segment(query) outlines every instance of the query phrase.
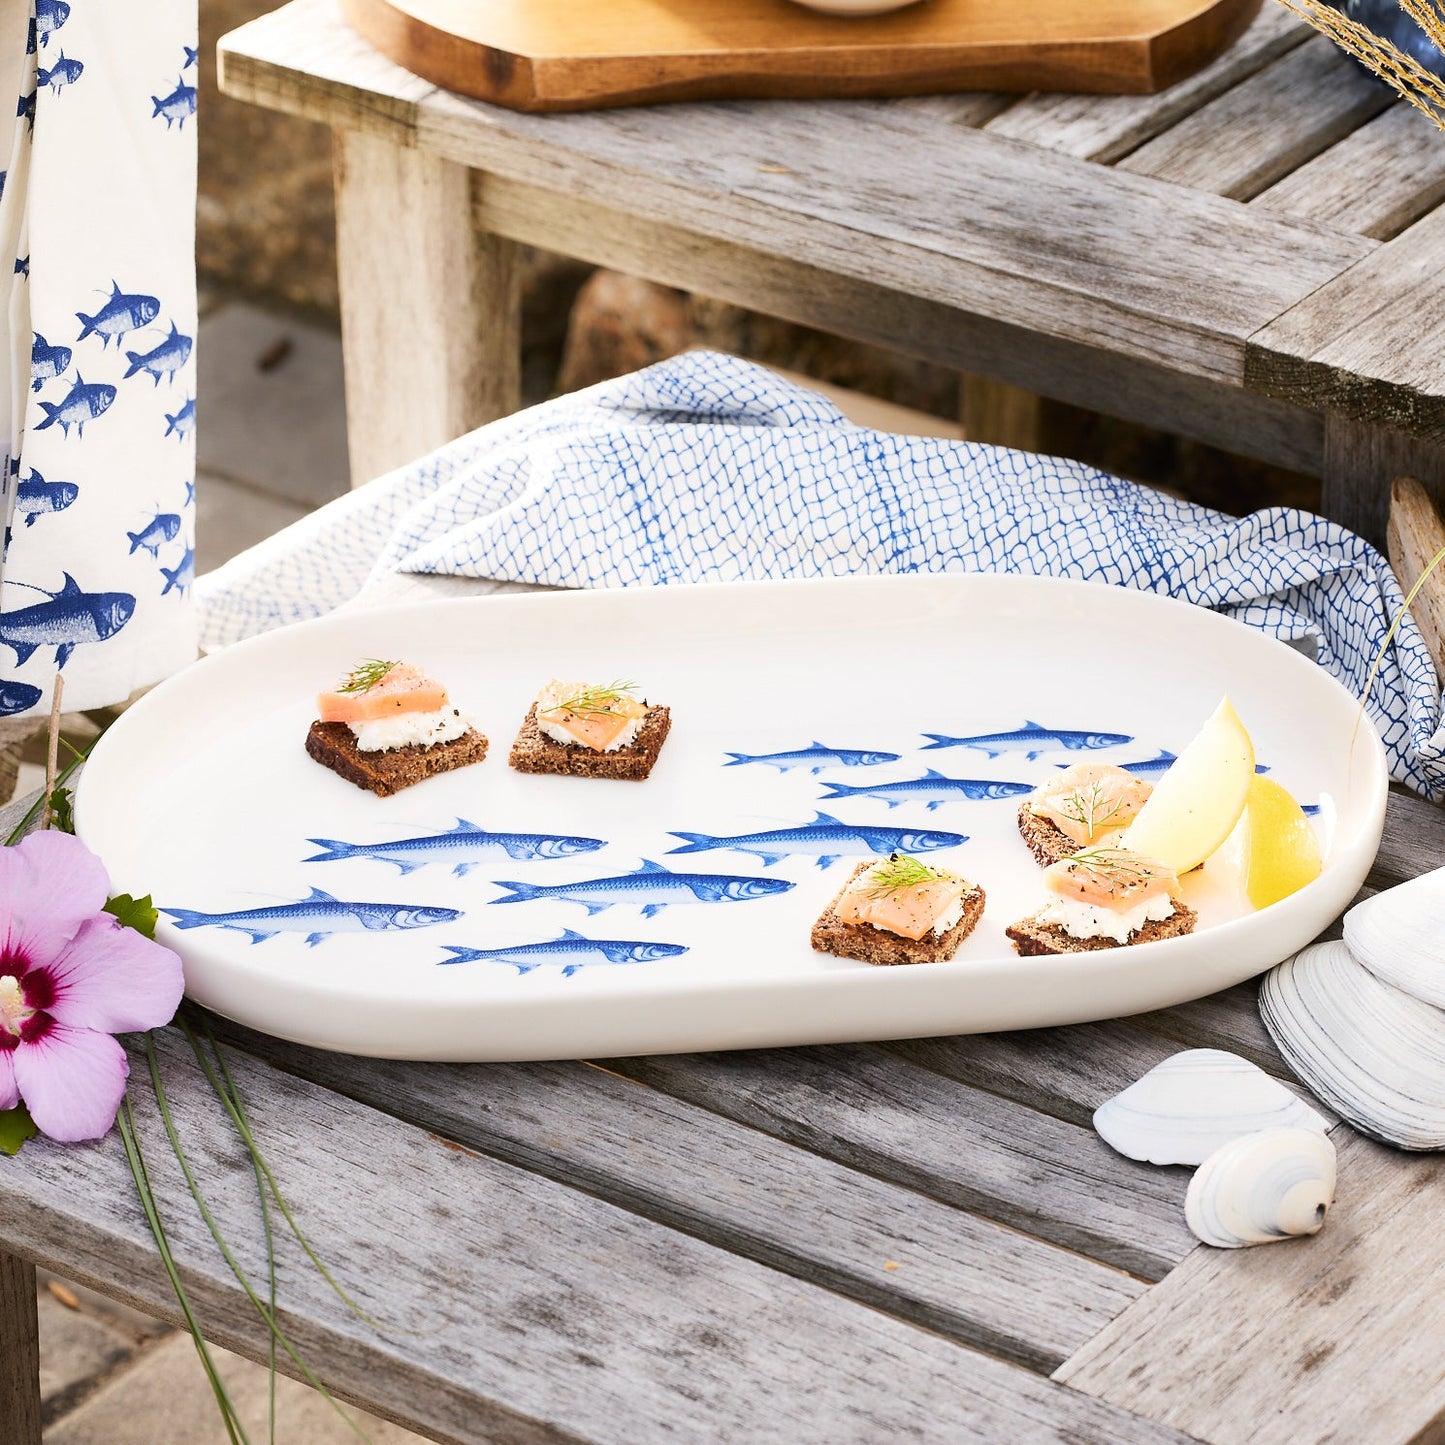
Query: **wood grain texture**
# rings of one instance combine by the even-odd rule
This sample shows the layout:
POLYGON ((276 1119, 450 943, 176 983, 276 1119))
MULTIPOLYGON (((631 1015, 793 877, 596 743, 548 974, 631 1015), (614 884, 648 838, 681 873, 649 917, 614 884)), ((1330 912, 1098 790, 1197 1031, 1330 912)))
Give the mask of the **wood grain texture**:
POLYGON ((32 1263, 7 1252, 0 1252, 0 1431, 8 1445, 41 1445, 41 1397, 39 1379, 40 1356, 35 1267, 32 1263))
POLYGON ((350 466, 354 486, 414 459, 520 406, 520 277, 513 243, 477 230, 472 223, 471 172, 463 166, 353 132, 335 132, 337 242, 350 466))
POLYGON ((1303 472, 1319 474, 1323 457, 1323 421, 1316 413, 1078 343, 1053 339, 960 311, 946 303, 909 296, 880 283, 840 277, 786 256, 774 256, 656 222, 641 221, 626 211, 583 203, 514 181, 488 176, 481 185, 477 216, 485 229, 632 274, 637 274, 972 373, 985 372, 1005 385, 1159 428, 1303 472))
MULTIPOLYGON (((1273 321, 1248 340, 1244 383, 1252 389, 1313 408, 1332 410, 1381 430, 1408 433, 1439 444, 1445 442, 1445 209, 1425 217, 1273 321)), ((1399 472, 1413 469, 1403 464, 1380 481, 1385 489, 1399 472)))
POLYGON ((350 73, 344 27, 309 0, 298 2, 231 35, 225 73, 230 94, 328 121, 340 114, 437 155, 552 191, 869 283, 886 274, 895 289, 1044 334, 1166 364, 1189 374, 1238 382, 1243 339, 1367 252, 1374 243, 1331 235, 1211 196, 1092 166, 968 128, 947 127, 947 145, 929 144, 939 129, 925 115, 880 103, 781 103, 767 108, 767 126, 749 126, 739 106, 699 105, 560 117, 518 115, 437 91, 398 116, 395 93, 403 82, 388 82, 385 104, 368 114, 363 87, 375 83, 374 56, 350 73))
MULTIPOLYGON (((281 1319, 299 1348, 342 1395, 441 1440, 645 1444, 666 1440, 1027 1441, 1177 1441, 1179 1436, 1021 1370, 546 1179, 500 1162, 237 1055, 232 1065, 257 1135, 311 1238, 362 1306, 393 1328, 380 1334, 345 1311, 286 1239, 281 1246, 281 1319)), ((30 1144, 24 1171, 0 1171, 0 1202, 11 1244, 42 1262, 64 1262, 68 1276, 171 1318, 175 1314, 115 1136, 89 1147, 30 1144)), ((182 1042, 168 1032, 159 1040, 171 1107, 212 1209, 245 1268, 259 1278, 264 1262, 252 1171, 182 1042)), ((143 1084, 133 1090, 154 1187, 189 1291, 211 1337, 256 1359, 265 1353, 254 1316, 220 1261, 180 1177, 143 1084)))
POLYGON ((364 38, 401 65, 447 89, 520 110, 551 111, 718 97, 873 96, 974 89, 1152 92, 1175 82, 1207 63, 1240 34, 1260 7, 1258 0, 1103 0, 1082 8, 1070 0, 1037 0, 1025 11, 1005 0, 936 0, 882 16, 837 19, 771 0, 736 0, 722 8, 708 0, 615 0, 603 7, 586 0, 495 0, 483 7, 464 0, 342 0, 343 14, 364 38))
POLYGON ((1164 91, 1150 96, 1097 97, 1048 92, 1030 95, 987 124, 990 132, 1081 159, 1111 164, 1305 40, 1314 32, 1277 3, 1266 3, 1246 33, 1210 65, 1164 91))
POLYGON ((581 1063, 468 1066, 435 1066, 360 1059, 302 1048, 223 1024, 223 1036, 278 1066, 451 1139, 600 1197, 739 1254, 1033 1369, 1051 1370, 1145 1288, 1133 1277, 806 1151, 659 1092, 581 1063))
POLYGON ((1395 478, 1405 473, 1416 475, 1437 499, 1445 492, 1445 445, 1332 412, 1326 414, 1326 440, 1322 484, 1322 511, 1381 548, 1385 547, 1391 486, 1395 478))
POLYGON ((1224 94, 1202 106, 1119 162, 1119 169, 1238 199, 1249 199, 1392 104, 1393 95, 1328 38, 1317 35, 1277 59, 1224 94))
POLYGON ((1330 148, 1273 184, 1252 202, 1261 209, 1307 219, 1332 228, 1387 241, 1435 208, 1445 196, 1445 141, 1433 123, 1412 105, 1398 102, 1330 148))
MULTIPOLYGON (((1392 486, 1387 531, 1387 547, 1390 564, 1407 595, 1439 555, 1445 555, 1445 524, 1425 488, 1413 477, 1399 477, 1392 486)), ((1438 679, 1445 676, 1445 578, 1437 568, 1424 581, 1411 606, 1411 612, 1431 653, 1438 679)))
POLYGON ((1318 1236, 1264 1248, 1195 1251, 1174 1273, 1118 1318, 1055 1374, 1076 1388, 1173 1425, 1204 1441, 1275 1445, 1312 1441, 1406 1442, 1438 1439, 1437 1423, 1445 1409, 1445 1374, 1439 1347, 1445 1319, 1437 1278, 1445 1263, 1445 1162, 1438 1156, 1405 1156, 1341 1128, 1333 1135, 1339 1151, 1338 1198, 1318 1236))
POLYGON ((794 1144, 1149 1278, 1158 1278, 1189 1251, 1194 1241, 1183 1224, 1181 1206, 1186 1180, 1168 1171, 1138 1170, 1086 1130, 913 1066, 881 1049, 858 1045, 610 1060, 607 1067, 794 1144))

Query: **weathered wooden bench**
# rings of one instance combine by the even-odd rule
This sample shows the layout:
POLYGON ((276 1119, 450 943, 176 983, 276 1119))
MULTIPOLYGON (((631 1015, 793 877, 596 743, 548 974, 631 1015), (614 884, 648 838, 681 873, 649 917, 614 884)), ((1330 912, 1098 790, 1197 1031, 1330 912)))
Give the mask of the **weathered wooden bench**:
MULTIPOLYGON (((1286 1078, 1247 986, 1153 1015, 1049 1031, 756 1052, 580 1062, 457 1066, 386 1062, 315 1051, 221 1024, 256 1134, 310 1239, 382 1331, 352 1316, 283 1237, 281 1321, 335 1393, 441 1441, 645 1445, 654 1441, 860 1442, 1207 1441, 1214 1445, 1434 1440, 1445 1425, 1444 1196, 1440 1157, 1396 1154, 1338 1124, 1339 1201, 1318 1237, 1239 1253, 1197 1247, 1182 1218, 1188 1171, 1136 1164, 1114 1155, 1090 1129, 1092 1108, 1167 1055, 1187 1046, 1225 1047, 1286 1078)), ((173 1322, 178 1314, 114 1135, 93 1146, 30 1145, 0 1166, 0 1437, 9 1445, 39 1442, 34 1265, 45 1266, 173 1322)), ((209 1338, 263 1360, 267 1337, 198 1218, 157 1119, 142 1061, 133 1076, 141 1133, 173 1247, 209 1338)), ((253 1171, 180 1036, 168 1030, 160 1042, 170 1100, 207 1197, 253 1281, 265 1276, 253 1171)), ((1395 794, 1371 888, 1445 864, 1445 813, 1395 794)), ((372 588, 373 603, 490 589, 498 585, 446 577, 395 577, 372 588)))
POLYGON ((334 0, 297 0, 221 41, 222 86, 229 94, 326 123, 335 130, 339 256, 353 477, 364 481, 518 405, 518 243, 527 243, 714 296, 1323 477, 1323 510, 1379 542, 1393 476, 1411 470, 1433 488, 1444 482, 1445 398, 1445 218, 1431 212, 1445 194, 1445 136, 1272 0, 1237 46, 1196 76, 1154 97, 958 95, 889 101, 714 103, 552 116, 516 114, 438 90, 375 53, 340 21, 334 0))

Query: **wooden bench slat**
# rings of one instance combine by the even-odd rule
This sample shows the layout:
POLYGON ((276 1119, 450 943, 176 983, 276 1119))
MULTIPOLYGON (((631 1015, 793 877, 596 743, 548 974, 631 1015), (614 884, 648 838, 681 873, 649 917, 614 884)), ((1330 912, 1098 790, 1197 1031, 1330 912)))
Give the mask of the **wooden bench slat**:
POLYGON ((1121 160, 1116 168, 1241 200, 1248 200, 1391 105, 1394 95, 1327 38, 1317 35, 1276 60, 1222 96, 1195 110, 1171 129, 1121 160))
MULTIPOLYGON (((393 1331, 381 1334, 347 1313, 282 1232, 281 1319, 300 1350, 338 1392, 445 1440, 642 1444, 678 1439, 795 1440, 1180 1440, 1177 1435, 1019 1369, 541 1177, 447 1142, 240 1055, 233 1068, 258 1138, 311 1239, 355 1298, 393 1331)), ((115 1134, 95 1146, 27 1145, 22 1167, 0 1170, 0 1200, 10 1249, 170 1319, 176 1315, 115 1134)), ((159 1041, 173 1114, 214 1213, 242 1264, 261 1281, 264 1263, 253 1173, 182 1040, 168 1031, 159 1041)), ((255 1317, 217 1254, 168 1150, 146 1082, 132 1085, 154 1187, 185 1281, 210 1337, 257 1359, 266 1351, 255 1317)))
POLYGON ((747 109, 759 122, 744 130, 737 105, 692 105, 555 117, 518 115, 435 92, 400 114, 400 102, 370 108, 355 74, 374 84, 374 56, 353 72, 355 45, 316 6, 302 1, 237 31, 226 41, 228 93, 332 123, 355 124, 457 161, 541 187, 868 281, 886 273, 894 288, 1053 336, 1077 340, 1172 365, 1189 374, 1237 381, 1242 338, 1367 252, 1374 244, 1119 173, 965 127, 949 127, 947 147, 927 144, 938 128, 927 117, 881 103, 779 103, 747 109), (1220 233, 1232 237, 1226 254, 1216 244, 1220 233))
POLYGON ((1189 78, 1149 96, 1094 96, 1036 92, 985 124, 990 132, 1079 158, 1104 163, 1113 162, 1188 115, 1201 104, 1231 88, 1280 55, 1305 41, 1314 32, 1274 0, 1268 0, 1244 36, 1212 63, 1189 78))
MULTIPOLYGON (((1425 217, 1257 332, 1246 344, 1245 382, 1250 388, 1315 409, 1331 409, 1380 431, 1391 429, 1437 444, 1445 440, 1445 212, 1444 208, 1425 217)), ((1392 474, 1378 477, 1379 488, 1387 499, 1392 474)))
POLYGON ((222 1022, 221 1035, 257 1057, 437 1134, 580 1189, 724 1247, 1031 1368, 1051 1370, 1145 1288, 1132 1277, 805 1151, 636 1083, 575 1062, 516 1065, 427 1065, 360 1058, 305 1049, 222 1022))
POLYGON ((1169 1170, 1137 1170, 1087 1130, 909 1064, 881 1049, 861 1045, 700 1055, 676 1055, 608 1061, 608 1067, 807 1149, 1152 1279, 1161 1276, 1194 1246, 1180 1208, 1186 1181, 1169 1170))
POLYGON ((1258 208, 1311 220, 1329 227, 1382 240, 1390 239, 1445 200, 1445 136, 1413 105, 1399 102, 1257 196, 1253 203, 1258 208))
POLYGON ((1337 1200, 1318 1236, 1265 1247, 1236 1250, 1199 1249, 1062 1367, 1054 1378, 1210 1441, 1289 1445, 1302 1441, 1421 1441, 1438 1439, 1445 1394, 1439 1341, 1445 1325, 1439 1282, 1445 1267, 1445 1166, 1439 1155, 1402 1155, 1341 1128, 1333 1135, 1339 1151, 1337 1200))

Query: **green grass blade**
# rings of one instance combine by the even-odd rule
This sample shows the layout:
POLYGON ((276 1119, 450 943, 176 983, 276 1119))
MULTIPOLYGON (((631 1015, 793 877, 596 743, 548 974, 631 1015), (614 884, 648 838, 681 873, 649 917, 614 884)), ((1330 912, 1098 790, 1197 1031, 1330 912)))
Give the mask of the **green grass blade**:
POLYGON ((160 1216, 141 1148, 128 1092, 124 1097, 117 1122, 127 1159, 141 1204, 164 1267, 211 1388, 232 1445, 249 1445, 249 1440, 208 1349, 180 1278, 160 1216))

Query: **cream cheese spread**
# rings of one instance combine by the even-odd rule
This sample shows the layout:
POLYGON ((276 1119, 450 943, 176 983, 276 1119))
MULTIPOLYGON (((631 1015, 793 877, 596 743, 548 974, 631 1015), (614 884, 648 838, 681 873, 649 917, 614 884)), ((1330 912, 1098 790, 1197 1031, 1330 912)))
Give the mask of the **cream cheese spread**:
POLYGON ((1128 909, 1114 910, 1095 905, 1060 899, 1047 904, 1038 915, 1041 922, 1058 926, 1071 936, 1079 939, 1108 938, 1122 945, 1148 921, 1161 921, 1173 915, 1175 903, 1167 893, 1160 893, 1128 909))
POLYGON ((451 741, 464 735, 471 725, 456 708, 447 707, 431 712, 408 712, 378 719, 349 724, 360 751, 366 752, 391 750, 411 745, 428 746, 451 741))

